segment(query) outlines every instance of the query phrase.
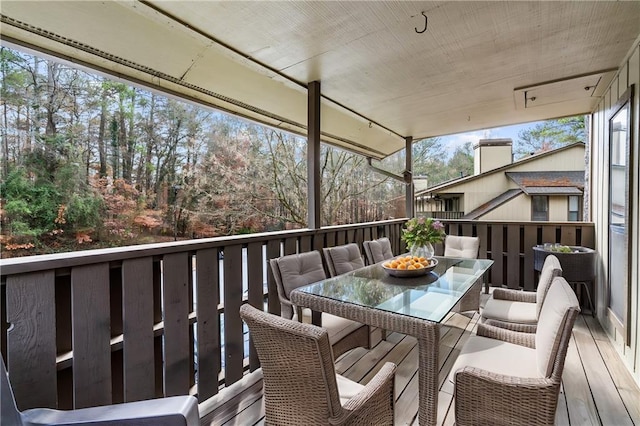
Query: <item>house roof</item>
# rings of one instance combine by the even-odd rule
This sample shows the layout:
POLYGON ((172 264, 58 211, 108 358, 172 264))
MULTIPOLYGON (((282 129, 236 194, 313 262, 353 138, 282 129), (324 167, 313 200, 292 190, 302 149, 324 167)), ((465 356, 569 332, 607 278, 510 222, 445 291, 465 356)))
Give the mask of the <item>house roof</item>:
MULTIPOLYGON (((498 173, 517 173, 515 172, 508 172, 508 170, 530 162, 542 159, 554 155, 558 153, 578 147, 584 147, 584 143, 578 142, 558 148, 554 150, 544 152, 526 157, 517 161, 495 169, 493 169, 483 173, 459 178, 438 184, 421 191, 416 191, 416 196, 427 194, 427 193, 440 192, 460 184, 465 183, 482 178, 491 174, 498 173)), ((584 172, 575 172, 583 174, 581 187, 584 187, 584 172)), ((544 172, 548 174, 552 172, 544 172)))
POLYGON ((3 45, 20 46, 156 90, 296 133, 307 134, 308 83, 321 82, 321 140, 378 159, 406 148, 406 138, 418 139, 592 112, 620 66, 640 36, 640 2, 442 1, 212 1, 30 1, 2 0, 0 12, 0 34, 3 45))
POLYGON ((510 189, 506 191, 498 196, 487 202, 463 216, 462 219, 473 220, 478 218, 523 193, 522 189, 510 189))
POLYGON ((584 171, 541 171, 539 172, 506 172, 505 174, 521 188, 527 195, 582 195, 584 186, 584 171))

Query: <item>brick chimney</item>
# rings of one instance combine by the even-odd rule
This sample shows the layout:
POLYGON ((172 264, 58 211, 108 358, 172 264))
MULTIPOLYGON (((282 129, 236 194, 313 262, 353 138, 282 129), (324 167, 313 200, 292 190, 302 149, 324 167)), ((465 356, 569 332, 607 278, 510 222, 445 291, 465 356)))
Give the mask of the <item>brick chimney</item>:
POLYGON ((512 163, 513 159, 512 148, 512 140, 509 138, 505 138, 501 139, 481 139, 478 143, 474 145, 474 175, 477 175, 512 163))

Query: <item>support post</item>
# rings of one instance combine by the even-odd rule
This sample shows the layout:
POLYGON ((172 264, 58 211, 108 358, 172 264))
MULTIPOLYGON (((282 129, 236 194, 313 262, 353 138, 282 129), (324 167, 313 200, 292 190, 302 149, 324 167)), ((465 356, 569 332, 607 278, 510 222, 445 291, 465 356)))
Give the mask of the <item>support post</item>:
POLYGON ((413 137, 408 135, 405 139, 406 160, 405 169, 405 179, 406 188, 405 215, 410 218, 414 216, 414 188, 412 176, 412 151, 413 137))
POLYGON ((319 229, 321 225, 320 205, 321 201, 320 151, 320 120, 321 116, 320 111, 321 104, 320 99, 320 91, 321 85, 319 81, 313 81, 308 84, 308 126, 307 149, 308 184, 308 222, 307 227, 310 229, 319 229))

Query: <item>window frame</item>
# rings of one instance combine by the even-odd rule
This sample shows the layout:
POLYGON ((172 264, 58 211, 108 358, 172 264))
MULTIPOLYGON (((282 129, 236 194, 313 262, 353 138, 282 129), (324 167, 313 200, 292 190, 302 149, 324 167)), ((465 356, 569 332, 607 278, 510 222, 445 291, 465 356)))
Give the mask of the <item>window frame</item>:
POLYGON ((549 196, 545 195, 531 195, 531 221, 549 221, 549 196), (545 205, 546 209, 543 211, 539 211, 535 209, 536 205, 535 199, 545 199, 545 205), (536 213, 545 213, 545 218, 543 219, 536 217, 536 213))

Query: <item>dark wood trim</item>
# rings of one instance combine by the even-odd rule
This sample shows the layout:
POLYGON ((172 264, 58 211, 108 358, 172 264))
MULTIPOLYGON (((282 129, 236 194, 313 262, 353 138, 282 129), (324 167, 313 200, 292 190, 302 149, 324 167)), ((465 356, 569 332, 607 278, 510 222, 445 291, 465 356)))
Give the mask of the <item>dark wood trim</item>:
POLYGON ((412 150, 413 144, 413 137, 408 135, 405 139, 405 186, 406 190, 405 209, 405 216, 411 217, 415 217, 415 210, 414 201, 415 203, 414 188, 412 174, 413 154, 412 150))
POLYGON ((321 174, 320 165, 321 125, 321 85, 319 81, 314 81, 309 83, 308 88, 308 117, 307 156, 308 178, 307 186, 308 196, 308 217, 307 226, 311 229, 317 229, 321 227, 321 174))

